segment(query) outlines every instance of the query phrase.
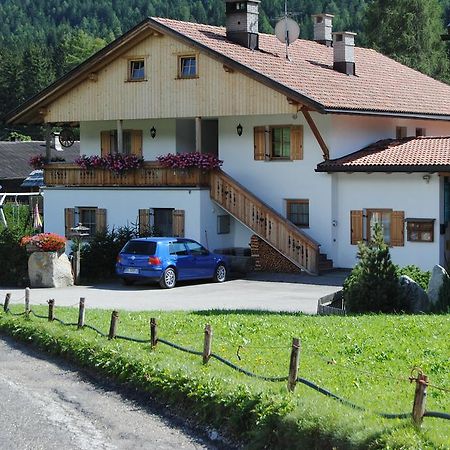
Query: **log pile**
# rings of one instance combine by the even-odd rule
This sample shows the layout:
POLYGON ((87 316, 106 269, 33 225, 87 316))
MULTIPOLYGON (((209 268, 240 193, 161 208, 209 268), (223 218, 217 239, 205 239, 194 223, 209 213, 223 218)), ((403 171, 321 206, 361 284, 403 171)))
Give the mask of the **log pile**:
POLYGON ((300 269, 296 266, 263 240, 256 235, 253 235, 250 242, 251 254, 254 259, 254 271, 284 273, 299 273, 300 269))

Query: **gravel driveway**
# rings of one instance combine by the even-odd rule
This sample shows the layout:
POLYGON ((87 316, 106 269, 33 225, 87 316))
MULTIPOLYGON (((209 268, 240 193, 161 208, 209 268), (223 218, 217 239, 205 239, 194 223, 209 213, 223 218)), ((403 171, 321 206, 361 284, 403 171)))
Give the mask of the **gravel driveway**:
MULTIPOLYGON (((316 312, 318 298, 339 290, 347 273, 343 272, 334 272, 320 277, 313 277, 305 275, 267 274, 254 274, 244 279, 234 279, 221 284, 198 282, 181 283, 171 290, 165 290, 151 284, 138 284, 131 286, 123 286, 118 282, 88 286, 75 286, 67 288, 37 288, 31 290, 31 304, 45 304, 49 298, 54 298, 57 306, 77 306, 80 297, 85 297, 87 306, 91 308, 122 309, 133 311, 146 310, 205 310, 209 309, 278 311, 301 312, 312 314, 316 312)), ((0 302, 3 302, 7 291, 12 293, 11 303, 23 302, 24 289, 0 287, 0 302)))

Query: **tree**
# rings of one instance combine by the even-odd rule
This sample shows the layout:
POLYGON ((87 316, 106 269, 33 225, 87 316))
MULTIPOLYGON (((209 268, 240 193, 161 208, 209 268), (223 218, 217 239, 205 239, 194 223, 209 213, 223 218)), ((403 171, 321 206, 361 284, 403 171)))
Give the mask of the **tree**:
POLYGON ((404 309, 404 299, 400 285, 398 281, 395 265, 391 261, 388 245, 384 241, 384 237, 382 228, 380 224, 375 224, 373 231, 373 236, 372 241, 368 243, 360 242, 358 246, 358 257, 359 261, 345 282, 343 291, 345 303, 347 308, 350 312, 392 312, 404 309))
POLYGON ((366 33, 366 40, 365 44, 398 61, 435 78, 446 80, 450 79, 449 63, 445 46, 440 37, 444 30, 443 9, 438 0, 373 0, 368 6, 365 23, 366 33))
POLYGON ((105 46, 107 42, 103 39, 97 38, 82 30, 79 29, 74 32, 65 36, 61 45, 62 49, 59 53, 63 57, 62 66, 64 69, 63 74, 81 63, 93 54, 105 46))

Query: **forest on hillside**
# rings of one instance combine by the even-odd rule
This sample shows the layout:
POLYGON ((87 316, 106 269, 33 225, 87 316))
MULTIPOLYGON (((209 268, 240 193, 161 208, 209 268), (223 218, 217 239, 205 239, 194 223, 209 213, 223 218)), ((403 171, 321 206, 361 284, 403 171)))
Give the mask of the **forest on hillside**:
MULTIPOLYGON (((128 30, 148 16, 158 16, 223 26, 225 20, 225 0, 0 0, 0 117, 49 84, 108 43, 128 30)), ((448 58, 443 47, 437 48, 440 44, 429 44, 428 34, 433 33, 437 36, 444 30, 444 25, 450 21, 450 0, 348 0, 288 0, 288 9, 300 25, 301 37, 311 39, 313 25, 310 14, 321 12, 335 14, 334 29, 358 32, 357 45, 374 47, 397 59, 437 78, 450 81, 450 69, 441 61, 448 58), (381 23, 373 4, 378 4, 382 10, 403 8, 402 4, 411 11, 403 16, 404 12, 394 11, 390 16, 409 24, 410 32, 418 35, 405 38, 406 43, 387 50, 377 40, 378 29, 381 23), (417 55, 422 48, 425 56, 419 61, 409 58, 407 52, 417 55), (429 62, 427 53, 436 52, 435 62, 429 62), (425 34, 424 42, 420 43, 419 33, 425 34), (427 19, 428 31, 421 29, 427 19), (412 4, 417 5, 416 11, 410 9, 412 4)), ((284 0, 262 0, 260 10, 260 31, 270 33, 284 11, 284 0)), ((401 23, 392 23, 383 32, 397 33, 401 23)), ((5 133, 0 124, 0 139, 4 139, 5 133)), ((386 42, 398 36, 382 36, 386 42)))

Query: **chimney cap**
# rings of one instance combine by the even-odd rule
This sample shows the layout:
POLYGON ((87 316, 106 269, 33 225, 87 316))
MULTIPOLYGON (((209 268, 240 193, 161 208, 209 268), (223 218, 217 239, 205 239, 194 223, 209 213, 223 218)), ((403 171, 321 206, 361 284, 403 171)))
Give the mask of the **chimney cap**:
POLYGON ((335 32, 332 32, 333 37, 335 35, 339 35, 356 36, 357 34, 357 33, 346 31, 339 31, 335 32))
POLYGON ((318 13, 316 14, 312 14, 311 17, 326 17, 333 18, 336 16, 331 14, 325 13, 318 13))

